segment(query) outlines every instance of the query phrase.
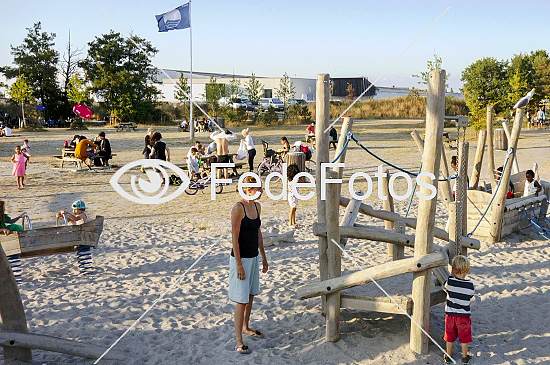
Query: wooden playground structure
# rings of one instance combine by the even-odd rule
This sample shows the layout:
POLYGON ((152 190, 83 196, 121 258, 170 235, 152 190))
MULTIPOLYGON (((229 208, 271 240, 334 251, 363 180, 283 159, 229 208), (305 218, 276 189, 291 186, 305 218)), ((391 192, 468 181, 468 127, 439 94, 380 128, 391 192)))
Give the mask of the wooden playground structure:
MULTIPOLYGON (((33 362, 31 349, 38 349, 94 359, 98 358, 107 349, 103 347, 78 341, 28 332, 25 311, 16 281, 6 255, 17 255, 21 258, 25 258, 72 252, 81 246, 97 247, 103 226, 103 217, 97 216, 95 220, 76 226, 51 227, 18 232, 14 232, 7 236, 0 235, 0 344, 3 348, 4 363, 20 364, 33 362)), ((104 357, 113 360, 126 360, 126 355, 116 351, 111 351, 104 357)))
MULTIPOLYGON (((313 227, 313 233, 319 238, 319 260, 320 282, 306 284, 296 290, 300 299, 321 296, 326 323, 325 340, 335 342, 340 339, 340 309, 351 309, 411 315, 410 347, 415 353, 426 354, 428 349, 428 338, 419 327, 429 333, 430 307, 447 300, 442 286, 449 276, 448 265, 457 254, 467 255, 467 249, 480 249, 480 238, 486 241, 496 242, 506 235, 521 228, 523 223, 518 218, 517 206, 537 205, 536 214, 546 214, 546 196, 542 194, 525 198, 506 199, 507 188, 515 158, 524 108, 517 109, 513 129, 509 137, 509 149, 499 185, 493 175, 494 163, 492 136, 492 123, 488 123, 488 131, 480 133, 469 190, 468 185, 468 143, 459 139, 457 144, 459 167, 457 177, 450 174, 443 143, 445 70, 434 70, 429 73, 425 133, 425 140, 415 131, 411 134, 423 155, 421 172, 429 172, 440 178, 432 180, 422 176, 422 180, 437 187, 439 197, 447 208, 449 218, 446 230, 435 227, 436 198, 429 200, 419 200, 417 218, 404 217, 394 212, 387 178, 378 181, 388 199, 383 201, 385 209, 377 210, 357 199, 348 199, 340 196, 341 184, 327 184, 326 199, 321 199, 320 184, 316 184, 318 221, 313 227), (391 261, 342 276, 341 262, 342 253, 336 243, 344 248, 348 237, 386 243, 391 261), (345 294, 342 290, 413 272, 412 288, 409 295, 371 297, 345 294), (487 136, 490 141, 488 148, 490 174, 493 180, 492 190, 478 185, 487 136), (385 220, 385 229, 354 224, 358 213, 385 220), (414 256, 406 258, 404 254, 404 246, 414 247, 414 256), (456 177, 456 198, 452 194, 450 181, 456 177), (445 246, 434 244, 434 237, 448 242, 445 246), (342 218, 339 213, 339 205, 347 207, 342 218), (415 235, 405 233, 406 227, 415 229, 415 235)), ((316 180, 320 181, 322 163, 329 162, 328 135, 325 131, 329 125, 329 74, 320 74, 317 79, 316 124, 316 180)), ((345 162, 345 146, 353 125, 352 118, 344 118, 336 152, 337 162, 345 162)), ((525 172, 519 172, 511 178, 518 187, 522 186, 525 172)), ((342 168, 327 172, 328 178, 342 178, 342 168)), ((430 190, 422 186, 420 194, 429 196, 430 190)), ((466 125, 457 125, 465 131, 466 125)))

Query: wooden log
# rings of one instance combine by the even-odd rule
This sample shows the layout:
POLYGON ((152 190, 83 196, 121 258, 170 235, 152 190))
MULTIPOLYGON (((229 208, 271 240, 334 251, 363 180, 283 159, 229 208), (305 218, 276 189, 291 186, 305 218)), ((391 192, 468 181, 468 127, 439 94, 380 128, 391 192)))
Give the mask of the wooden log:
MULTIPOLYGON (((356 199, 352 199, 350 204, 347 205, 344 215, 340 222, 340 226, 346 226, 353 227, 357 218, 361 202, 360 200, 356 199)), ((340 243, 344 248, 347 243, 348 238, 342 237, 340 239, 340 243)), ((363 192, 359 191, 355 193, 358 195, 362 195, 363 192)))
POLYGON ((493 106, 487 106, 486 129, 487 127, 487 144, 488 162, 489 174, 491 183, 492 191, 496 189, 495 168, 494 156, 493 129, 493 118, 494 110, 493 106))
MULTIPOLYGON (((98 359, 108 348, 87 343, 50 336, 30 333, 23 333, 11 331, 0 331, 0 344, 5 348, 13 349, 15 347, 27 349, 38 349, 60 353, 92 359, 98 359)), ((112 350, 102 358, 106 360, 127 360, 127 356, 117 350, 112 350)))
MULTIPOLYGON (((441 198, 448 208, 449 203, 453 201, 451 190, 450 181, 440 181, 438 190, 440 198, 441 198)), ((442 175, 435 174, 435 176, 440 176, 440 178, 447 177, 449 176, 449 171, 446 157, 444 148, 445 147, 441 146, 441 165, 442 175)), ((416 143, 419 150, 423 155, 424 152, 424 142, 420 136, 419 132, 415 130, 411 134, 412 138, 416 143)))
MULTIPOLYGON (((370 297, 357 295, 341 294, 341 308, 365 311, 396 314, 404 314, 388 297, 370 297)), ((391 297, 396 302, 409 314, 412 312, 413 303, 410 297, 406 296, 399 296, 395 295, 391 297)))
MULTIPOLYGON (((326 220, 327 238, 328 246, 327 250, 328 270, 329 279, 336 278, 341 276, 341 251, 335 243, 340 243, 339 222, 339 202, 341 184, 328 184, 327 188, 326 205, 326 220)), ((335 292, 326 296, 326 341, 333 342, 337 342, 340 338, 340 292, 335 292)), ((334 171, 328 171, 326 176, 330 179, 337 179, 338 173, 334 171)))
MULTIPOLYGON (((347 138, 347 133, 352 130, 353 122, 353 118, 349 117, 344 117, 342 124, 339 138, 338 145, 336 149, 335 156, 338 156, 342 150, 347 138)), ((336 162, 339 163, 344 163, 345 161, 347 151, 345 150, 336 162)), ((343 173, 343 168, 338 168, 338 178, 342 179, 343 173)))
MULTIPOLYGON (((384 210, 377 210, 366 204, 360 204, 359 212, 370 216, 385 220, 399 221, 403 221, 409 227, 416 229, 417 225, 417 220, 414 218, 405 218, 396 213, 388 212, 384 210)), ((480 249, 480 244, 479 240, 474 239, 467 237, 462 237, 462 244, 471 249, 480 249)), ((434 227, 434 237, 447 241, 451 241, 448 232, 442 229, 434 227)), ((349 204, 350 199, 344 197, 340 197, 340 205, 345 206, 349 204)))
POLYGON ((497 128, 494 132, 494 148, 497 150, 507 150, 508 146, 508 140, 504 131, 505 130, 501 128, 497 128))
MULTIPOLYGON (((386 176, 382 176, 378 182, 382 187, 382 192, 386 199, 387 200, 382 200, 383 205, 383 209, 389 212, 394 212, 394 205, 393 198, 389 191, 389 178, 390 174, 387 168, 384 172, 386 176)), ((397 247, 390 243, 388 243, 387 247, 388 257, 393 258, 396 254, 397 247)), ((392 221, 385 221, 384 224, 386 230, 393 230, 394 222, 392 221)))
POLYGON ((294 164, 296 164, 301 172, 302 172, 306 171, 305 165, 306 159, 306 155, 302 152, 288 152, 285 156, 284 160, 287 165, 294 164))
MULTIPOLYGON (((329 161, 329 145, 328 141, 329 135, 325 131, 329 125, 329 114, 330 104, 329 100, 330 76, 327 74, 318 74, 316 84, 316 124, 315 128, 316 142, 317 147, 315 152, 316 170, 316 181, 321 181, 321 164, 329 161)), ((328 280, 327 240, 326 237, 319 237, 319 262, 320 280, 328 280)), ((326 202, 321 199, 321 184, 316 184, 317 214, 319 223, 326 223, 326 202)), ((322 301, 323 313, 326 309, 326 298, 323 297, 322 301)))
MULTIPOLYGON (((426 112, 426 124, 425 143, 422 164, 424 172, 430 172, 437 176, 439 175, 442 146, 442 139, 444 118, 445 96, 445 70, 434 70, 429 73, 426 112)), ((428 350, 428 338, 416 325, 420 325, 425 331, 429 333, 431 273, 431 269, 425 271, 413 273, 412 296, 414 305, 412 318, 416 323, 411 323, 410 340, 410 346, 413 351, 420 354, 426 354, 428 350)), ((419 200, 417 220, 418 224, 415 237, 414 257, 421 257, 431 253, 434 235, 435 215, 437 199, 419 200)), ((432 181, 424 176, 423 181, 438 187, 438 180, 432 181)), ((423 186, 419 191, 427 197, 431 191, 423 186)))
MULTIPOLYGON (((339 229, 341 237, 360 239, 365 239, 373 241, 387 242, 402 246, 414 247, 414 235, 409 235, 392 231, 388 231, 383 229, 363 226, 356 226, 352 227, 344 226, 340 226, 339 229)), ((327 229, 326 224, 314 223, 313 230, 314 235, 319 236, 327 235, 327 229)))
POLYGON ((502 216, 504 212, 507 190, 512 168, 512 162, 516 152, 525 109, 521 108, 522 109, 516 109, 516 112, 513 129, 511 136, 510 145, 512 152, 509 158, 509 162, 506 166, 501 177, 502 181, 498 189, 495 193, 495 198, 491 208, 491 216, 493 225, 491 226, 490 239, 493 242, 498 242, 501 238, 502 220, 502 216))
POLYGON ((506 204, 504 210, 505 212, 513 210, 518 208, 527 206, 530 210, 530 207, 532 203, 541 202, 548 198, 543 193, 542 195, 534 196, 527 197, 515 202, 506 204))
POLYGON ((479 132, 474 163, 471 180, 470 184, 471 188, 476 189, 478 188, 480 176, 482 168, 482 163, 484 154, 487 132, 484 130, 479 131, 479 132))
POLYGON ((371 282, 371 278, 377 281, 382 279, 413 272, 427 271, 431 268, 446 265, 447 263, 446 255, 441 252, 437 252, 431 254, 418 257, 414 257, 396 261, 392 261, 339 277, 330 279, 323 281, 302 286, 297 289, 296 294, 299 299, 305 299, 328 294, 371 282))
MULTIPOLYGON (((400 245, 399 246, 393 245, 391 245, 395 248, 392 251, 392 260, 394 261, 404 259, 404 246, 400 245)), ((406 230, 406 224, 402 221, 396 221, 393 228, 395 233, 401 234, 405 234, 406 230)))
MULTIPOLYGON (((504 121, 502 124, 507 140, 508 141, 512 140, 511 139, 511 135, 509 127, 507 121, 504 121)), ((517 151, 516 154, 515 154, 512 166, 512 173, 515 174, 520 172, 518 163, 517 158, 517 151)))
MULTIPOLYGON (((1 246, 0 247, 0 334, 4 331, 15 331, 23 333, 27 333, 27 325, 24 307, 21 298, 18 288, 7 258, 1 246)), ((32 354, 30 349, 19 346, 4 346, 2 343, 3 349, 3 354, 4 362, 17 361, 32 362, 32 354)))

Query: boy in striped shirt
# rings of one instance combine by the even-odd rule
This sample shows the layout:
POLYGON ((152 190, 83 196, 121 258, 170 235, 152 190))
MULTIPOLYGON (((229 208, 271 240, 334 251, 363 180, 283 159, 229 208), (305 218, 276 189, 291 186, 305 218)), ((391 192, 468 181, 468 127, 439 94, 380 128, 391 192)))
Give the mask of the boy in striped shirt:
MULTIPOLYGON (((473 282, 465 278, 469 271, 470 265, 468 258, 464 256, 458 255, 452 260, 452 270, 451 275, 444 285, 447 296, 445 311, 445 332, 444 337, 447 353, 452 356, 453 346, 457 336, 461 344, 462 354, 462 364, 468 364, 471 358, 468 354, 468 344, 472 341, 470 301, 475 293, 473 282)), ((453 363, 450 358, 444 355, 444 363, 453 363)))

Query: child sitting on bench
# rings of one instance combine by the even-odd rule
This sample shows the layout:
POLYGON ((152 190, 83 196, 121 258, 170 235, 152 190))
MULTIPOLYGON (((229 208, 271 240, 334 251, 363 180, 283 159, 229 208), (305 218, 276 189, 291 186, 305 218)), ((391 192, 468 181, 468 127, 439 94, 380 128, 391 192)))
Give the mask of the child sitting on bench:
POLYGON ((538 196, 539 192, 543 189, 542 188, 539 182, 534 179, 535 175, 535 173, 531 170, 527 170, 526 173, 526 179, 524 189, 523 197, 527 197, 533 195, 538 196))

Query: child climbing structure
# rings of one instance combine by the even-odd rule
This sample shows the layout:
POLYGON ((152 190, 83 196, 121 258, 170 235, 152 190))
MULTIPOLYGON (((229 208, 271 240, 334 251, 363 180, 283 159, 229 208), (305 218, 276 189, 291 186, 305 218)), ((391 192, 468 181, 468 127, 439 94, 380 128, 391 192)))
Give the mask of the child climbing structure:
MULTIPOLYGON (((347 199, 340 196, 340 184, 327 184, 326 200, 321 199, 319 183, 317 186, 318 223, 313 226, 314 234, 319 237, 320 282, 310 283, 297 289, 299 299, 321 296, 326 320, 326 341, 337 342, 340 336, 340 308, 348 308, 391 313, 412 314, 410 348, 417 353, 427 353, 430 307, 445 300, 441 286, 449 275, 446 266, 457 251, 455 236, 435 227, 435 217, 436 199, 419 200, 418 218, 406 218, 388 210, 377 210, 355 199, 347 199), (342 276, 341 263, 342 253, 336 243, 344 247, 346 238, 358 238, 391 244, 390 249, 392 261, 342 276), (414 273, 411 294, 397 298, 349 296, 340 292, 348 288, 364 285, 376 280, 402 275, 408 273, 414 273), (354 225, 358 212, 393 223, 393 230, 354 225), (404 258, 402 246, 414 247, 414 257, 404 258), (433 244, 434 237, 450 242, 444 247, 433 244), (348 206, 340 223, 339 205, 348 206), (405 234, 405 227, 416 229, 416 235, 405 234), (440 287, 433 288, 432 271, 440 287)), ((445 71, 436 70, 429 73, 426 124, 426 138, 422 163, 422 170, 438 176, 440 168, 444 113, 444 89, 445 71)), ((317 77, 316 130, 317 149, 316 162, 317 181, 320 181, 321 163, 328 162, 328 135, 325 131, 329 124, 328 74, 322 74, 317 77)), ((344 146, 352 127, 352 119, 345 117, 336 154, 338 163, 345 160, 344 146)), ((457 234, 460 238, 460 251, 466 248, 479 249, 480 245, 478 240, 463 236, 461 229, 457 234)), ((438 181, 422 176, 422 181, 437 187, 438 181)), ((341 171, 328 171, 329 178, 339 178, 341 171)), ((423 186, 419 192, 428 197, 431 191, 423 186)), ((447 174, 442 181, 447 181, 447 174)), ((363 146, 354 138, 358 145, 363 146)))

